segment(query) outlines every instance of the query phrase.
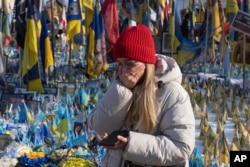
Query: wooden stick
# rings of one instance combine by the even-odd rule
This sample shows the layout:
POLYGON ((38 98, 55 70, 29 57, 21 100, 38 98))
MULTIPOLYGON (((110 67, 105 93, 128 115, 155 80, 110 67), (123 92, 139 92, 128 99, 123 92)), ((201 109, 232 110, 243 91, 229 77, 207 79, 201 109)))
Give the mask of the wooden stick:
POLYGON ((246 55, 246 34, 243 34, 243 90, 245 90, 246 86, 245 87, 246 73, 246 69, 245 65, 246 63, 245 59, 246 55))

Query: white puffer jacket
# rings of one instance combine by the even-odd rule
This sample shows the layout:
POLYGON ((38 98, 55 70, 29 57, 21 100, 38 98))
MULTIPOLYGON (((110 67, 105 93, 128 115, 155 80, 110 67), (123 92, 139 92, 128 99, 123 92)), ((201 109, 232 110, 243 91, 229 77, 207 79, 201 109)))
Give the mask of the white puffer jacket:
MULTIPOLYGON (((137 132, 130 131, 129 134, 127 148, 123 151, 116 151, 108 150, 102 165, 105 167, 122 167, 125 160, 136 162, 143 165, 162 166, 172 166, 185 163, 189 158, 194 148, 195 142, 195 121, 192 106, 188 94, 181 85, 182 75, 178 65, 175 60, 169 57, 161 55, 157 55, 158 60, 156 67, 156 82, 162 81, 163 87, 156 89, 159 105, 158 118, 159 124, 157 129, 153 130, 151 134, 148 134, 137 132)), ((132 91, 126 88, 117 81, 114 81, 109 88, 92 113, 88 116, 88 124, 94 131, 102 137, 105 132, 109 133, 115 130, 120 130, 123 126, 123 121, 131 103, 132 91)))

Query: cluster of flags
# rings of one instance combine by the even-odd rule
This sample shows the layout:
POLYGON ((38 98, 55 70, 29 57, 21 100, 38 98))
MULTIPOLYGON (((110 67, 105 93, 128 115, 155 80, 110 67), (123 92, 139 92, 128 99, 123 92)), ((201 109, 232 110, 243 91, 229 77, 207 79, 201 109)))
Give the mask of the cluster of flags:
POLYGON ((228 89, 224 85, 217 82, 209 82, 204 80, 203 82, 198 82, 195 80, 189 81, 186 75, 183 81, 183 85, 188 92, 189 93, 194 110, 194 113, 197 120, 200 120, 200 126, 199 124, 200 133, 198 138, 202 143, 203 150, 197 146, 198 147, 194 150, 193 157, 189 160, 193 163, 190 164, 195 164, 202 163, 202 166, 214 166, 229 165, 229 155, 230 151, 250 150, 250 135, 249 137, 250 129, 250 108, 247 103, 250 97, 246 94, 242 93, 238 87, 228 89), (226 135, 230 129, 233 135, 232 139, 228 138, 228 135, 226 135), (229 129, 225 128, 232 125, 235 126, 229 129), (201 154, 205 155, 202 158, 201 154), (214 117, 210 115, 216 115, 214 117))
POLYGON ((43 91, 43 83, 46 83, 46 75, 47 77, 49 67, 54 65, 54 58, 53 47, 56 34, 51 33, 54 36, 49 36, 47 24, 52 24, 54 29, 56 23, 62 32, 66 34, 66 40, 72 50, 84 46, 86 50, 87 74, 90 78, 95 78, 102 72, 108 69, 107 54, 111 52, 114 44, 119 36, 119 21, 117 4, 115 0, 70 0, 64 3, 57 1, 47 1, 45 5, 43 1, 35 0, 16 0, 13 6, 9 9, 8 7, 10 3, 6 0, 4 0, 3 3, 6 10, 4 10, 3 24, 5 28, 3 31, 4 39, 14 37, 21 52, 22 56, 22 64, 21 71, 24 85, 30 90, 42 93, 43 91), (76 43, 75 39, 76 35, 82 37, 82 44, 76 43), (14 36, 10 32, 10 27, 14 26, 14 36), (9 24, 13 19, 16 24, 9 24))
MULTIPOLYGON (((198 41, 184 37, 180 26, 183 22, 183 18, 178 7, 178 0, 142 1, 132 0, 122 1, 120 8, 115 0, 70 0, 63 2, 55 0, 53 5, 49 0, 44 6, 43 1, 35 0, 16 0, 13 9, 13 16, 10 11, 11 8, 7 0, 3 0, 4 15, 3 16, 3 29, 4 39, 11 36, 11 32, 10 27, 12 20, 15 20, 15 37, 19 47, 22 49, 22 73, 23 81, 29 90, 35 90, 39 92, 43 92, 43 82, 46 78, 48 72, 48 68, 54 64, 53 45, 49 39, 47 26, 45 25, 51 22, 55 24, 59 24, 59 28, 66 34, 66 39, 70 47, 73 50, 83 46, 85 47, 86 63, 87 75, 91 78, 95 78, 102 72, 108 69, 108 64, 113 62, 112 55, 112 49, 114 44, 122 31, 128 26, 136 24, 144 24, 148 26, 152 32, 152 36, 160 36, 164 32, 168 32, 171 37, 170 47, 171 55, 176 59, 179 64, 184 64, 194 59, 201 54, 201 50, 207 42, 211 59, 215 58, 215 44, 220 43, 220 51, 221 59, 226 60, 223 63, 226 70, 230 62, 230 40, 235 40, 237 35, 230 30, 230 22, 239 9, 248 12, 248 1, 227 0, 226 7, 224 11, 221 0, 207 0, 205 7, 202 0, 189 0, 188 15, 189 13, 187 30, 192 36, 196 30, 196 22, 202 23, 199 39, 198 41), (82 46, 75 42, 75 36, 82 36, 82 46), (207 18, 211 23, 207 24, 207 18), (207 31, 208 36, 204 35, 207 31)), ((234 44, 231 45, 233 50, 234 44)))

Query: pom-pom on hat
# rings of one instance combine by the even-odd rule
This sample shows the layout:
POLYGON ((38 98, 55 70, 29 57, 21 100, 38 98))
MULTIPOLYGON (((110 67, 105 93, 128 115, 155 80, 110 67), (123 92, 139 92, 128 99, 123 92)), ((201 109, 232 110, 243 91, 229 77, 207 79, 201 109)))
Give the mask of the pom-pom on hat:
POLYGON ((155 64, 156 63, 155 50, 155 46, 152 35, 149 29, 149 28, 144 25, 140 24, 142 25, 133 26, 128 28, 121 34, 113 48, 113 54, 116 61, 118 57, 119 58, 126 58, 142 62, 151 64, 155 64))

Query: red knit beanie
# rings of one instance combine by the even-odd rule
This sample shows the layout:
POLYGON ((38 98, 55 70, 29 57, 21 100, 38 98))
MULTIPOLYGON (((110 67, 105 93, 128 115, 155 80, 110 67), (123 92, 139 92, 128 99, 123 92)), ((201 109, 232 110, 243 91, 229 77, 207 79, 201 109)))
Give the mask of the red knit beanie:
POLYGON ((113 48, 113 54, 116 61, 118 57, 119 58, 126 58, 142 62, 151 64, 155 64, 156 62, 155 51, 155 47, 151 32, 150 31, 145 25, 136 25, 138 26, 133 26, 128 28, 121 34, 113 48))

